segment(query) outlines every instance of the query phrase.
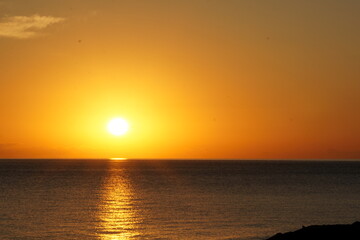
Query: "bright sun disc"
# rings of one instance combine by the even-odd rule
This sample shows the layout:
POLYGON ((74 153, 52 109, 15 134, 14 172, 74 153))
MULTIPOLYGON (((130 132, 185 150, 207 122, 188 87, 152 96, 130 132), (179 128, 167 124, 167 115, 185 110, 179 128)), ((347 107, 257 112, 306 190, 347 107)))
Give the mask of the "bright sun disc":
POLYGON ((115 118, 111 120, 110 120, 107 126, 108 131, 112 134, 116 136, 124 135, 129 129, 129 125, 127 121, 125 119, 119 118, 115 118))

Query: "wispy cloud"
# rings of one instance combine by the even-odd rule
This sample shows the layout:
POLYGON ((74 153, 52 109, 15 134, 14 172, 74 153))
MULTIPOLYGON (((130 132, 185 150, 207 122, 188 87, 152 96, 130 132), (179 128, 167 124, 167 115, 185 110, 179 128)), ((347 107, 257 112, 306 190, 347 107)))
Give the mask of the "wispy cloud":
POLYGON ((32 15, 34 16, 17 16, 9 17, 5 18, 0 21, 0 37, 16 38, 21 39, 25 39, 34 37, 38 34, 39 30, 43 29, 53 24, 58 23, 65 20, 64 18, 60 18, 56 17, 48 16, 32 15))

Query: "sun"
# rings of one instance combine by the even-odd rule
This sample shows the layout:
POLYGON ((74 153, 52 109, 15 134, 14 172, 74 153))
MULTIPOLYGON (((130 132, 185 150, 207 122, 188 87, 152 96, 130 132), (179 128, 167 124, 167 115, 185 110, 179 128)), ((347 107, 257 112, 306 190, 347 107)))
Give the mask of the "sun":
POLYGON ((121 118, 113 118, 108 122, 107 127, 108 132, 112 134, 112 135, 119 136, 124 135, 128 132, 129 128, 129 124, 128 123, 125 119, 121 118))

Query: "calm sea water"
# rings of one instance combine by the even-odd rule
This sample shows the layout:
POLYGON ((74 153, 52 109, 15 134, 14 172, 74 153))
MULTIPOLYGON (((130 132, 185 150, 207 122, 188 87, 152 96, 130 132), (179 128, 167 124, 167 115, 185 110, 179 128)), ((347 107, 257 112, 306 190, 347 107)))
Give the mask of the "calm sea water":
POLYGON ((278 232, 294 230, 304 225, 320 224, 351 223, 360 219, 360 162, 264 161, 184 161, 128 160, 124 161, 104 160, 0 160, 0 239, 92 239, 109 240, 132 239, 264 239, 278 232))

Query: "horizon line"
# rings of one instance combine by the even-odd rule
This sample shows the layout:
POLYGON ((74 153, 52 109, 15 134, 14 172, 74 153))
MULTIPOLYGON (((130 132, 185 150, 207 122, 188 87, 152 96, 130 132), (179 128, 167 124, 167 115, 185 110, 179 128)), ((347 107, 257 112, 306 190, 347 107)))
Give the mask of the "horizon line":
POLYGON ((324 158, 287 158, 289 159, 283 158, 270 158, 272 159, 260 158, 255 159, 249 158, 122 158, 103 158, 105 157, 99 158, 68 158, 70 157, 62 158, 51 158, 41 157, 39 158, 0 158, 0 162, 2 160, 104 160, 121 161, 125 161, 134 160, 132 161, 141 160, 147 160, 152 161, 156 160, 163 161, 205 161, 259 161, 360 161, 360 158, 328 158, 330 159, 324 158))

